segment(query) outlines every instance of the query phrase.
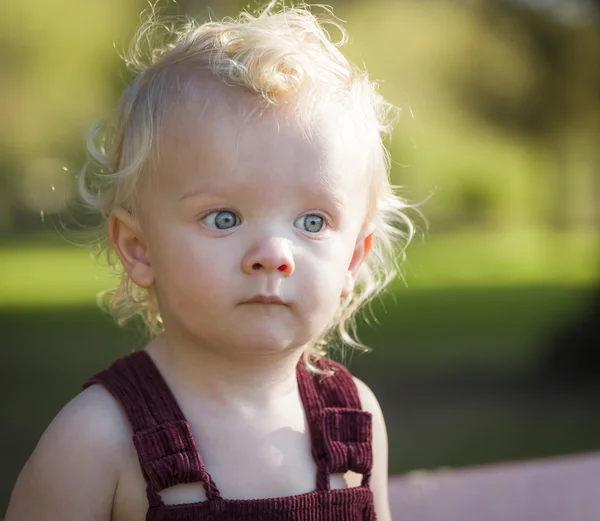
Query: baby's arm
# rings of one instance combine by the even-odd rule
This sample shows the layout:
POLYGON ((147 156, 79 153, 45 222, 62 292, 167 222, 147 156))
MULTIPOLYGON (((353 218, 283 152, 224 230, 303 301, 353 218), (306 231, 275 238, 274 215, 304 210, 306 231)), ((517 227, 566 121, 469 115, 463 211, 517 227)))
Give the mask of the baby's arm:
POLYGON ((391 517, 388 493, 388 441, 385 423, 382 411, 378 402, 375 396, 371 390, 365 383, 358 379, 354 378, 356 384, 359 392, 362 408, 372 414, 373 430, 373 465, 370 486, 374 496, 375 509, 376 515, 378 521, 390 521, 391 517))
POLYGON ((109 521, 119 473, 119 460, 123 461, 124 440, 131 436, 121 418, 122 414, 118 407, 106 390, 98 386, 93 386, 79 395, 63 408, 45 431, 32 455, 21 472, 13 491, 4 521, 109 521))

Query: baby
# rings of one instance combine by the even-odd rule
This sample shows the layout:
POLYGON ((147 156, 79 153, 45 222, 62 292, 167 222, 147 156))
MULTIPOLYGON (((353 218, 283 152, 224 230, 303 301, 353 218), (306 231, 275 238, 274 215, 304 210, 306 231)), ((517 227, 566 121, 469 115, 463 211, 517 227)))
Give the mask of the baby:
POLYGON ((381 138, 391 129, 393 108, 382 99, 364 72, 348 64, 323 27, 328 22, 343 30, 327 9, 319 20, 306 5, 288 8, 272 4, 255 16, 243 12, 237 19, 199 24, 190 20, 171 25, 151 13, 135 37, 128 62, 136 76, 125 92, 114 135, 96 147, 90 138, 90 154, 103 168, 86 167, 79 181, 83 199, 104 217, 104 237, 122 270, 121 284, 111 293, 110 306, 120 321, 141 315, 153 337, 145 349, 126 356, 86 382, 82 393, 65 406, 47 429, 16 483, 5 521, 278 520, 390 520, 387 487, 387 439, 382 412, 371 390, 325 355, 335 339, 364 350, 352 332, 352 316, 393 278, 400 251, 413 235, 413 226, 403 211, 408 207, 389 185, 389 160, 381 138), (153 50, 147 65, 140 58, 141 44, 164 30, 169 43, 153 50))

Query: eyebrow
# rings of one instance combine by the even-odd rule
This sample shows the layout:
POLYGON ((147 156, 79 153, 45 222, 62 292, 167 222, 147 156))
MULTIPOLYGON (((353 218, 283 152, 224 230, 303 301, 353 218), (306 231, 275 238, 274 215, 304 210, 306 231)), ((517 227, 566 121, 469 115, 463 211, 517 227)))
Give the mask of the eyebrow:
POLYGON ((187 192, 178 199, 178 201, 182 201, 196 196, 206 194, 206 195, 211 194, 207 191, 202 189, 195 189, 187 192))
MULTIPOLYGON (((347 197, 333 191, 324 186, 318 187, 320 188, 305 187, 298 191, 301 196, 313 198, 321 200, 324 199, 330 199, 336 207, 339 208, 343 207, 347 201, 347 197)), ((203 188, 195 188, 182 195, 178 200, 179 202, 202 195, 209 197, 225 197, 232 194, 230 192, 237 192, 241 190, 239 187, 231 191, 224 191, 220 193, 211 191, 203 188)))
POLYGON ((302 194, 314 198, 321 200, 322 199, 326 199, 332 201, 335 206, 339 208, 343 207, 347 201, 347 197, 346 195, 335 190, 330 189, 327 185, 323 184, 319 184, 318 186, 314 186, 304 187, 302 190, 302 194))
POLYGON ((310 196, 319 199, 325 198, 332 201, 334 205, 338 208, 342 208, 347 201, 347 197, 343 195, 327 189, 324 189, 319 191, 315 190, 309 190, 308 192, 310 196))

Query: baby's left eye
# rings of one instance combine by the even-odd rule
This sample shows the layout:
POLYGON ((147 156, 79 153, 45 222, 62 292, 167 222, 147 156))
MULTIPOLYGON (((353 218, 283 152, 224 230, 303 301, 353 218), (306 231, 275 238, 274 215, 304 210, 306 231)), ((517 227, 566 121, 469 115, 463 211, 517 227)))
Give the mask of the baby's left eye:
POLYGON ((319 215, 313 214, 309 214, 301 217, 294 222, 294 226, 302 230, 306 231, 310 233, 316 233, 320 232, 323 228, 325 224, 324 218, 319 215))

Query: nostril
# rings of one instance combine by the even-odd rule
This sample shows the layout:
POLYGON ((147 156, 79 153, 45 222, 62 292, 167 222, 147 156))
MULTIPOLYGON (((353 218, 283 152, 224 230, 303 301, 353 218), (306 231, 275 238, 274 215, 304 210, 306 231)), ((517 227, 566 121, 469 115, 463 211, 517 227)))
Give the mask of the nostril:
POLYGON ((282 264, 282 265, 278 267, 278 271, 283 272, 288 270, 288 266, 286 264, 282 264))
POLYGON ((260 270, 262 267, 260 263, 255 263, 252 265, 252 269, 255 270, 260 270))

